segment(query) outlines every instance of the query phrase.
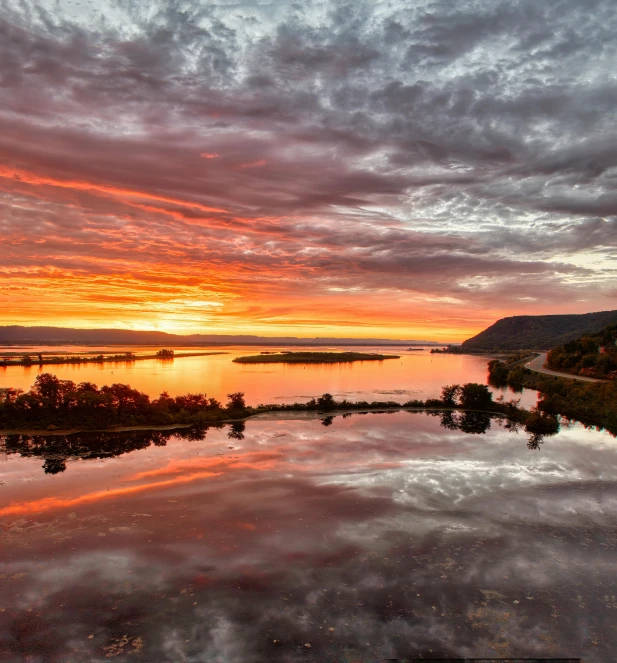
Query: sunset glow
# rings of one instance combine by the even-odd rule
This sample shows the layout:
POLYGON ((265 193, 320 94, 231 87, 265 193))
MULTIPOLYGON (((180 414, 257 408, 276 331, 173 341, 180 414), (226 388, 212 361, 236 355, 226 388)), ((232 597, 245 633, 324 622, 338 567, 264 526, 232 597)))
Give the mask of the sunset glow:
POLYGON ((608 5, 599 6, 593 23, 584 5, 565 13, 535 2, 519 12, 502 3, 406 5, 391 9, 371 3, 300 5, 283 3, 209 6, 187 2, 176 12, 161 6, 102 6, 105 21, 88 5, 25 2, 6 10, 0 29, 0 115, 3 127, 0 137, 0 280, 3 324, 102 327, 196 333, 407 338, 460 342, 505 315, 585 312, 615 308, 617 222, 614 187, 614 151, 609 150, 616 82, 609 66, 615 50, 608 5), (565 53, 560 49, 573 25, 585 33, 565 53), (533 65, 520 55, 533 41, 533 65))

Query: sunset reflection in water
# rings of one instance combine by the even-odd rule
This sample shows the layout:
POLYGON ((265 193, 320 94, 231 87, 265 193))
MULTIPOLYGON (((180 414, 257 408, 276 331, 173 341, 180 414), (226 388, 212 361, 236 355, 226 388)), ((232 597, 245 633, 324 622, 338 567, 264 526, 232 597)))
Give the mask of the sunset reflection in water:
MULTIPOLYGON (((613 623, 616 569, 617 471, 615 440, 608 435, 574 426, 528 450, 526 434, 507 432, 494 420, 484 435, 444 429, 437 415, 401 413, 336 417, 331 422, 250 420, 244 429, 214 428, 198 439, 181 439, 171 434, 120 441, 102 439, 80 458, 64 454, 60 442, 8 439, 0 481, 0 511, 3 535, 0 661, 108 660, 189 661, 375 661, 381 657, 428 656, 586 656, 585 661, 604 661, 617 644, 613 623)), ((88 445, 69 440, 72 455, 88 445)))
MULTIPOLYGON (((40 372, 51 372, 60 378, 78 382, 90 381, 100 386, 115 383, 125 383, 156 398, 164 390, 173 396, 193 392, 206 392, 208 396, 224 401, 229 392, 244 391, 248 404, 305 402, 326 392, 351 400, 393 400, 401 403, 414 398, 422 399, 438 397, 442 386, 447 384, 471 382, 487 383, 487 356, 431 354, 429 348, 411 352, 405 347, 361 346, 352 350, 398 355, 399 359, 353 363, 288 365, 284 364, 239 364, 232 361, 235 357, 287 349, 298 350, 298 347, 278 348, 255 346, 244 347, 228 346, 202 349, 227 353, 197 357, 179 357, 173 360, 151 360, 98 364, 15 367, 0 367, 0 386, 29 389, 40 372)), ((523 395, 522 405, 536 405, 536 392, 526 391, 523 395)), ((144 354, 152 352, 152 348, 115 348, 114 353, 130 349, 144 354)), ((308 349, 315 350, 339 351, 350 350, 348 346, 308 349)), ((509 398, 522 396, 507 390, 493 390, 509 398)), ((83 351, 83 347, 67 346, 66 350, 83 351)))

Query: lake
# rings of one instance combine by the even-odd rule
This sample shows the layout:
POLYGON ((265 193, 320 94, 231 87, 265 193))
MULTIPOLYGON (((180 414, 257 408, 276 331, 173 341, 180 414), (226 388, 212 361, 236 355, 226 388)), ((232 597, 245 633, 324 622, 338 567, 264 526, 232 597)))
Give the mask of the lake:
MULTIPOLYGON (((164 390, 173 396, 193 392, 203 392, 224 402, 229 392, 244 391, 247 404, 304 402, 325 392, 350 400, 393 400, 401 403, 411 399, 423 399, 440 396, 441 387, 447 384, 471 382, 486 383, 488 357, 465 355, 431 354, 429 348, 412 351, 402 348, 371 346, 352 347, 356 351, 400 355, 400 359, 358 362, 343 364, 311 364, 301 365, 279 364, 237 364, 232 361, 234 357, 284 350, 350 350, 349 346, 309 347, 245 347, 229 346, 208 348, 202 351, 223 352, 227 354, 161 360, 157 359, 100 364, 0 367, 0 387, 30 388, 39 372, 51 372, 61 378, 79 382, 89 381, 99 385, 118 383, 127 384, 156 398, 164 390)), ((538 392, 527 390, 519 395, 507 389, 493 389, 496 396, 503 395, 506 399, 521 398, 521 406, 535 406, 538 392)), ((153 348, 114 347, 93 349, 103 352, 119 353, 130 350, 140 354, 152 354, 153 348)), ((61 352, 78 353, 94 350, 81 346, 63 346, 61 352)), ((21 349, 32 354, 59 348, 38 346, 21 349)), ((196 348, 176 348, 177 352, 194 352, 196 348)))
MULTIPOLYGON (((386 658, 425 657, 585 657, 585 663, 609 662, 617 648, 617 443, 611 435, 574 425, 541 442, 508 430, 494 419, 466 429, 486 432, 467 434, 440 416, 402 412, 300 420, 263 418, 198 433, 83 434, 66 438, 4 437, 0 479, 0 520, 4 548, 0 560, 0 659, 4 663, 86 661, 184 661, 230 663, 317 661, 368 663, 386 658)), ((329 368, 322 373, 345 390, 352 384, 348 376, 337 383, 329 368)), ((418 366, 430 359, 413 357, 403 365, 418 366)))

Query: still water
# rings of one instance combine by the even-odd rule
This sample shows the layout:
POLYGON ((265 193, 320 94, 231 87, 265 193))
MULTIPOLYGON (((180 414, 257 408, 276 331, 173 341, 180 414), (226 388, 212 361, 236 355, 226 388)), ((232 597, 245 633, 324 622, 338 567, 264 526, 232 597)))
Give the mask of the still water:
POLYGON ((401 412, 320 419, 276 420, 267 417, 204 432, 104 434, 43 438, 5 437, 0 474, 0 520, 4 548, 0 560, 0 661, 13 662, 126 661, 246 663, 308 661, 371 662, 390 657, 585 657, 585 663, 609 662, 617 649, 617 444, 612 436, 575 425, 539 443, 492 420, 466 430, 486 430, 480 435, 442 427, 442 416, 401 412))
MULTIPOLYGON (((244 347, 228 346, 202 350, 226 353, 199 357, 177 357, 171 361, 158 359, 101 364, 13 367, 0 367, 0 387, 30 388, 39 372, 50 372, 75 382, 89 381, 99 385, 118 383, 127 384, 154 397, 165 391, 174 396, 191 392, 203 392, 224 402, 229 392, 244 391, 247 404, 304 402, 325 392, 350 400, 393 400, 401 403, 414 398, 423 399, 439 396, 442 385, 457 383, 474 382, 486 383, 488 357, 465 355, 431 354, 429 347, 416 352, 401 348, 369 346, 355 348, 343 347, 300 348, 244 347), (297 365, 271 364, 249 365, 232 363, 235 357, 287 349, 292 350, 317 350, 373 352, 400 355, 399 359, 341 364, 317 364, 297 365)), ((515 394, 509 390, 494 389, 495 394, 511 398, 522 398, 521 405, 529 407, 536 404, 538 394, 534 391, 515 394)), ((143 354, 152 354, 152 348, 115 348, 99 350, 119 353, 128 350, 143 354)), ((93 349, 67 345, 62 352, 81 352, 93 349)), ((32 352, 59 349, 42 347, 23 349, 32 352)), ((178 348, 177 352, 194 352, 196 348, 178 348)))

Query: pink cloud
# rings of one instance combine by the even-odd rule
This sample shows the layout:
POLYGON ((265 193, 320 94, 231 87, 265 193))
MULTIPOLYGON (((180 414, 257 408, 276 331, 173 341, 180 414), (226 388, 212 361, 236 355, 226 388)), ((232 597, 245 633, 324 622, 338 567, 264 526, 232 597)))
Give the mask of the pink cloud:
POLYGON ((241 165, 240 168, 244 169, 261 167, 267 164, 267 161, 263 159, 257 161, 244 164, 241 165))

